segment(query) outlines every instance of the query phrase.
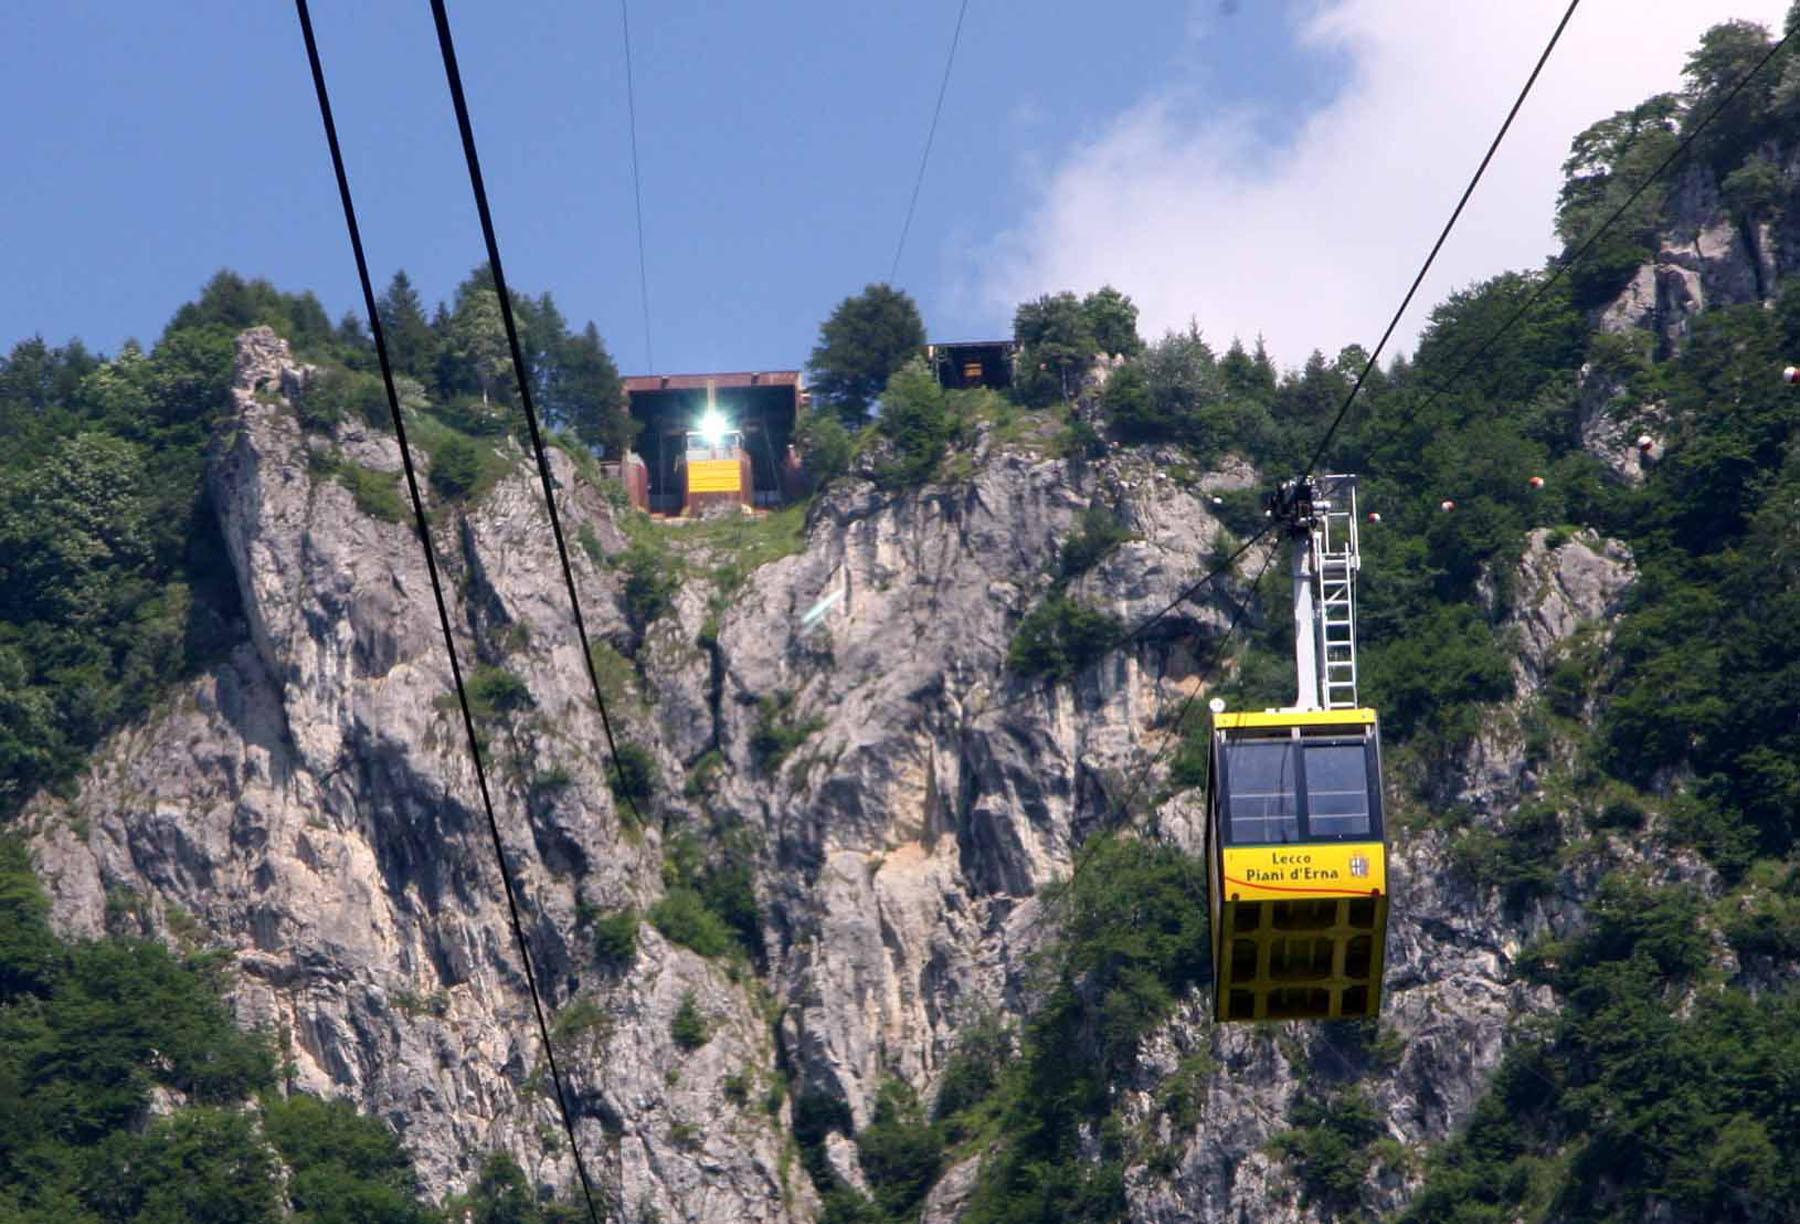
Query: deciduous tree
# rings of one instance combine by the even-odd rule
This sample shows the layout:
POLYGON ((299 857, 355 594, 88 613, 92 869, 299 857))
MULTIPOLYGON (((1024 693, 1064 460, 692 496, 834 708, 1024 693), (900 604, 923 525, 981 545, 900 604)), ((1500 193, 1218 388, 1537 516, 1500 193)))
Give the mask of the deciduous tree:
POLYGON ((809 361, 814 399, 832 408, 850 427, 865 422, 870 407, 899 369, 919 354, 926 341, 925 327, 916 305, 908 294, 878 282, 840 303, 821 327, 819 341, 809 361))

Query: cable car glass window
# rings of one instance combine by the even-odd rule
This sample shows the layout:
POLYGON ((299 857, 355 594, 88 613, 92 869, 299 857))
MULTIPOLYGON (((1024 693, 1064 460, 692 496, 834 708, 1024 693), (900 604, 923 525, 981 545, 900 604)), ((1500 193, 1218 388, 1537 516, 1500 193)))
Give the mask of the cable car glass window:
POLYGON ((1308 837, 1328 838, 1367 837, 1372 833, 1367 758, 1364 744, 1358 743, 1307 744, 1305 750, 1308 837))
POLYGON ((1299 839, 1299 810, 1297 790, 1297 746, 1290 740, 1228 742, 1225 746, 1225 773, 1227 781, 1228 840, 1233 844, 1288 843, 1299 839))

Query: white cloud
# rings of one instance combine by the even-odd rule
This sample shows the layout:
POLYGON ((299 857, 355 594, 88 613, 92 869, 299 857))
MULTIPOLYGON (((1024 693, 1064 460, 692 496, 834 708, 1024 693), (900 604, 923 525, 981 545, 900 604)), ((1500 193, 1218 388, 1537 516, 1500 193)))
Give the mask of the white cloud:
MULTIPOLYGON (((1347 343, 1374 344, 1566 5, 1562 0, 1324 0, 1294 31, 1303 44, 1349 57, 1350 79, 1331 103, 1308 118, 1277 157, 1252 148, 1245 115, 1205 115, 1188 93, 1157 92, 1114 120, 1099 139, 1070 151, 1044 178, 1043 194, 1023 225, 990 247, 985 276, 998 310, 1041 292, 1114 283, 1138 301, 1146 335, 1195 320, 1216 342, 1263 333, 1279 362, 1296 365, 1315 347, 1330 353, 1347 343)), ((1587 0, 1577 13, 1395 339, 1409 348, 1431 306, 1457 287, 1508 268, 1536 266, 1553 249, 1552 210, 1569 141, 1585 125, 1679 84, 1681 64, 1707 26, 1741 16, 1779 28, 1790 0, 1587 0)))

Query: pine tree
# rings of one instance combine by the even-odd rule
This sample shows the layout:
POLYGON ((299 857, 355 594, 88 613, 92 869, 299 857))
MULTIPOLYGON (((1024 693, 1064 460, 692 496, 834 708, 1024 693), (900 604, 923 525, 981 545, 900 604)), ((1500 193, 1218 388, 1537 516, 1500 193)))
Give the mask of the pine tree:
POLYGON ((395 372, 421 379, 429 377, 432 372, 438 348, 438 340, 427 321, 422 300, 404 270, 398 270, 377 304, 395 372))
POLYGON ((620 457, 633 439, 635 428, 625 406, 621 376, 594 324, 590 321, 579 335, 569 339, 564 347, 556 395, 562 420, 587 446, 601 448, 608 457, 620 457))
POLYGON ((498 294, 491 288, 470 288, 461 293, 450 321, 450 346, 462 371, 466 372, 480 392, 483 404, 490 404, 495 390, 510 372, 510 350, 505 330, 498 294))

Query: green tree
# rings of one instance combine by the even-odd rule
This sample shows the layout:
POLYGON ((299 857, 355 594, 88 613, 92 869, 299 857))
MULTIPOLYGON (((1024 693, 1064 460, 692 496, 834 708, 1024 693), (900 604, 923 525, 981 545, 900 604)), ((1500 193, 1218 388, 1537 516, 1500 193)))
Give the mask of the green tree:
POLYGON ((394 370, 422 380, 429 377, 436 364, 438 342, 427 319, 423 302, 404 270, 397 270, 378 302, 378 309, 394 370))
POLYGON ((524 1172, 509 1154, 497 1152, 487 1157, 475 1183, 467 1195, 450 1203, 446 1215, 457 1224, 570 1224, 587 1216, 556 1205, 540 1203, 524 1172))
POLYGON ((699 1008, 695 993, 690 990, 684 993, 670 1025, 671 1037, 680 1049, 691 1052, 705 1045, 710 1038, 710 1029, 705 1017, 699 1008))
POLYGON ((1699 47, 1689 55, 1683 71, 1688 83, 1689 107, 1683 123, 1690 133, 1698 120, 1723 104, 1723 108, 1696 141, 1718 168, 1738 162, 1768 130, 1773 95, 1780 78, 1779 68, 1749 76, 1770 49, 1769 31, 1759 23, 1737 19, 1715 25, 1703 34, 1699 47), (1736 96, 1725 102, 1735 89, 1736 96))
POLYGON ((833 409, 848 426, 856 427, 866 421, 869 408, 899 370, 920 355, 927 338, 917 306, 909 295, 879 282, 840 302, 821 326, 819 340, 810 357, 811 389, 816 401, 833 409))
POLYGON ((91 625, 107 616, 119 591, 117 579, 148 559, 143 488, 145 476, 141 451, 128 441, 101 433, 81 433, 65 442, 47 464, 22 474, 0 493, 0 613, 91 625))
POLYGON ((1666 189, 1654 185, 1603 233, 1601 227, 1649 177, 1678 141, 1673 129, 1681 102, 1673 95, 1662 95, 1591 126, 1575 137, 1562 169, 1564 178, 1557 209, 1557 231, 1565 246, 1573 248, 1599 236, 1599 240, 1581 261, 1571 267, 1569 279, 1575 301, 1586 309, 1610 300, 1641 265, 1653 257, 1657 225, 1666 189))
POLYGON ((877 466, 877 481, 888 488, 917 488, 934 478, 946 447, 957 432, 957 423, 951 412, 949 397, 921 358, 914 358, 892 375, 882 396, 882 409, 875 428, 891 445, 891 454, 877 466))
POLYGON ((440 495, 451 500, 465 498, 477 488, 482 480, 484 467, 480 447, 473 441, 460 435, 450 435, 430 455, 429 482, 440 495))
POLYGON ((1079 387, 1081 376, 1099 349, 1091 315, 1072 292, 1062 292, 1021 304, 1015 312, 1014 335, 1021 351, 1017 364, 1021 392, 1030 403, 1046 403, 1058 397, 1069 400, 1079 387))
POLYGON ((49 904, 35 878, 24 844, 12 836, 0 836, 0 1007, 27 994, 40 994, 48 989, 59 961, 55 941, 48 923, 49 904))
POLYGON ((622 379, 594 324, 590 321, 579 335, 569 338, 561 351, 561 373, 551 401, 556 411, 555 419, 572 430, 580 441, 610 457, 621 457, 635 439, 636 427, 627 410, 622 379))
POLYGON ((1134 356, 1143 349, 1143 342, 1137 331, 1138 310, 1130 298, 1109 284, 1085 297, 1082 308, 1098 351, 1111 356, 1134 356))
POLYGON ((230 1109, 186 1109, 152 1124, 140 1137, 122 1131, 101 1147, 89 1195, 102 1218, 147 1224, 272 1224, 282 1218, 276 1189, 275 1164, 248 1116, 230 1109))
POLYGON ((601 916, 594 923, 594 943, 597 960, 606 968, 615 969, 628 966, 635 960, 640 922, 639 914, 635 909, 628 907, 601 916))
POLYGON ((888 1080, 879 1089, 870 1123, 856 1137, 860 1164, 874 1191, 875 1200, 887 1217, 895 1220, 911 1218, 938 1175, 943 1161, 944 1139, 936 1127, 928 1123, 914 1091, 902 1080, 888 1080))
POLYGON ((1123 628, 1116 617, 1084 606, 1062 596, 1052 596, 1023 618, 1008 649, 1007 665, 1022 676, 1067 680, 1101 657, 1118 640, 1123 628))
POLYGON ((836 415, 818 413, 808 410, 801 418, 795 429, 795 439, 810 478, 819 487, 848 472, 854 451, 854 441, 849 431, 836 415))
POLYGON ((483 406, 489 405, 493 395, 511 374, 511 355, 497 292, 490 286, 472 282, 459 287, 456 305, 449 322, 448 351, 457 369, 465 374, 479 390, 483 406))
POLYGON ((410 1160, 393 1132, 378 1119, 359 1115, 349 1101, 325 1101, 300 1093, 284 1099, 267 1098, 263 1108, 263 1130, 291 1171, 285 1192, 295 1220, 308 1224, 427 1224, 435 1217, 418 1202, 418 1185, 410 1160))

